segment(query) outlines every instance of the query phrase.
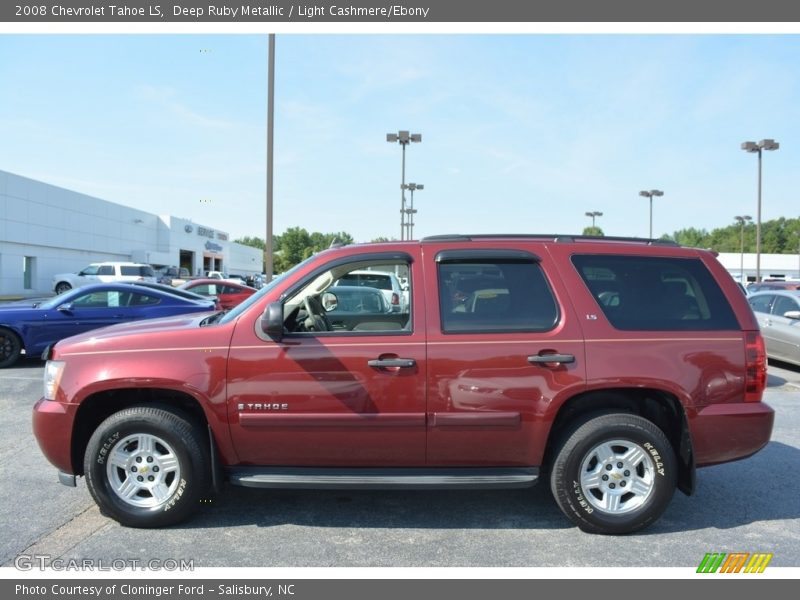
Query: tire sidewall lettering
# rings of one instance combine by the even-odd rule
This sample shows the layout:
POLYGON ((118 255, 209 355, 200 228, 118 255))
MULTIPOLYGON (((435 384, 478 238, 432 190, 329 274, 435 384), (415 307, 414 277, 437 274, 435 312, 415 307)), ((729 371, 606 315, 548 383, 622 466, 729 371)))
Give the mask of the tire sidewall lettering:
POLYGON ((653 444, 649 442, 645 442, 643 445, 644 449, 650 454, 654 462, 656 472, 663 477, 665 477, 665 472, 663 459, 660 452, 653 444))
POLYGON ((106 438, 103 444, 99 450, 96 458, 96 462, 101 465, 104 465, 109 451, 112 449, 121 436, 121 432, 117 431, 106 438))
POLYGON ((575 496, 575 500, 578 506, 586 512, 586 514, 592 514, 594 511, 585 497, 583 491, 579 482, 574 480, 573 481, 573 492, 575 496))

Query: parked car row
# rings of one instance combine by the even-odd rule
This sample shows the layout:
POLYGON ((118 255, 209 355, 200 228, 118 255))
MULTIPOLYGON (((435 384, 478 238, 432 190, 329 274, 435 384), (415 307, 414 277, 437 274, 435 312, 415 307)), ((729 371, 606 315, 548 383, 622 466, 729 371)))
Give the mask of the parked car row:
POLYGON ((108 283, 122 281, 134 281, 157 282, 155 270, 149 265, 130 262, 102 262, 91 264, 77 273, 64 273, 56 274, 53 278, 53 289, 58 295, 75 288, 95 283, 108 283))
MULTIPOLYGON (((91 264, 76 274, 64 273, 53 276, 54 290, 60 294, 95 283, 135 283, 161 294, 170 293, 190 302, 213 301, 212 309, 229 310, 256 292, 265 283, 263 273, 248 277, 226 276, 217 271, 207 271, 208 278, 192 278, 187 268, 165 267, 155 270, 147 264, 128 262, 102 262, 91 264), (244 279, 253 285, 238 283, 244 279)), ((65 295, 56 301, 42 299, 27 306, 5 305, 0 322, 0 367, 12 365, 23 349, 30 355, 36 355, 40 344, 34 340, 53 338, 50 342, 73 334, 61 335, 56 330, 80 332, 120 320, 105 320, 99 312, 92 320, 83 317, 81 328, 67 326, 70 311, 63 307, 71 302, 65 295), (38 326, 32 325, 25 315, 17 317, 15 311, 38 311, 29 314, 33 322, 40 321, 38 326), (58 317, 43 311, 54 303, 58 317), (45 326, 52 334, 30 333, 45 326)), ((768 357, 800 365, 800 281, 765 281, 748 285, 746 293, 764 334, 768 357)), ((408 310, 408 290, 394 273, 375 271, 355 270, 334 282, 331 292, 323 301, 328 312, 337 311, 334 329, 351 329, 358 324, 359 317, 352 314, 396 312, 403 313, 408 310)), ((168 304, 153 302, 150 307, 141 306, 139 311, 128 311, 127 315, 131 320, 164 316, 169 313, 168 304)), ((486 301, 487 292, 495 302, 503 298, 502 291, 482 290, 460 300, 462 304, 460 311, 486 301)), ((89 296, 82 293, 77 301, 78 308, 89 296)), ((136 306, 140 302, 126 300, 125 305, 136 306)))
POLYGON ((25 356, 38 358, 47 347, 62 339, 92 330, 120 323, 214 311, 218 305, 216 300, 208 298, 185 291, 176 291, 152 282, 119 282, 115 283, 99 283, 84 285, 44 301, 0 305, 0 369, 14 364, 24 352, 25 356))
POLYGON ((264 285, 264 278, 262 274, 257 274, 248 277, 236 274, 226 274, 219 271, 206 271, 202 277, 194 277, 186 267, 170 266, 164 266, 154 267, 146 264, 130 262, 118 262, 108 261, 104 262, 92 263, 77 273, 58 273, 53 278, 53 291, 60 294, 75 288, 94 283, 106 283, 128 281, 134 281, 164 284, 170 286, 177 287, 189 281, 202 278, 222 280, 259 289, 264 285))

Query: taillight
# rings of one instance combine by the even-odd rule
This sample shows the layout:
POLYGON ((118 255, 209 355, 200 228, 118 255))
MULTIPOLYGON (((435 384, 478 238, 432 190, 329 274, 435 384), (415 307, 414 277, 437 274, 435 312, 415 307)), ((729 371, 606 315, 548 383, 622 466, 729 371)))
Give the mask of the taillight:
POLYGON ((391 304, 394 305, 399 305, 399 295, 396 293, 392 293, 391 304))
POLYGON ((760 402, 766 385, 767 373, 767 361, 765 345, 763 338, 758 331, 745 332, 745 347, 746 369, 745 392, 745 402, 760 402))

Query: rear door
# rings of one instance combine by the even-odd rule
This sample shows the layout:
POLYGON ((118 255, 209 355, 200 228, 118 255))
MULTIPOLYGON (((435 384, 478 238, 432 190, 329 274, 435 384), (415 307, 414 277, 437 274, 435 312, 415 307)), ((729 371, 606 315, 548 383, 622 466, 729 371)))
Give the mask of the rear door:
POLYGON ((554 265, 542 245, 529 244, 526 250, 490 246, 472 243, 468 248, 454 249, 435 244, 423 245, 428 309, 428 416, 427 461, 429 466, 535 466, 540 464, 549 425, 548 411, 553 403, 583 388, 585 378, 584 349, 581 333, 566 294, 554 274, 554 265))
POLYGON ((800 302, 793 298, 781 295, 776 295, 772 307, 772 315, 765 315, 765 320, 769 322, 770 338, 773 355, 796 364, 800 363, 800 320, 786 317, 785 313, 792 311, 800 311, 800 302))

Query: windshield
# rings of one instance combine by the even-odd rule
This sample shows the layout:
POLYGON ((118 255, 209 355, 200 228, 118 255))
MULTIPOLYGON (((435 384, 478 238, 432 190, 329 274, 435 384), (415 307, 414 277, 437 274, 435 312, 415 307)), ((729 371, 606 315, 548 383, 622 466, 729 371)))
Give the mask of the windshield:
POLYGON ((312 256, 297 265, 284 273, 276 276, 267 284, 254 294, 250 296, 244 301, 226 313, 218 322, 220 324, 228 323, 234 320, 256 303, 266 294, 270 292, 278 283, 304 266, 315 257, 312 256))

